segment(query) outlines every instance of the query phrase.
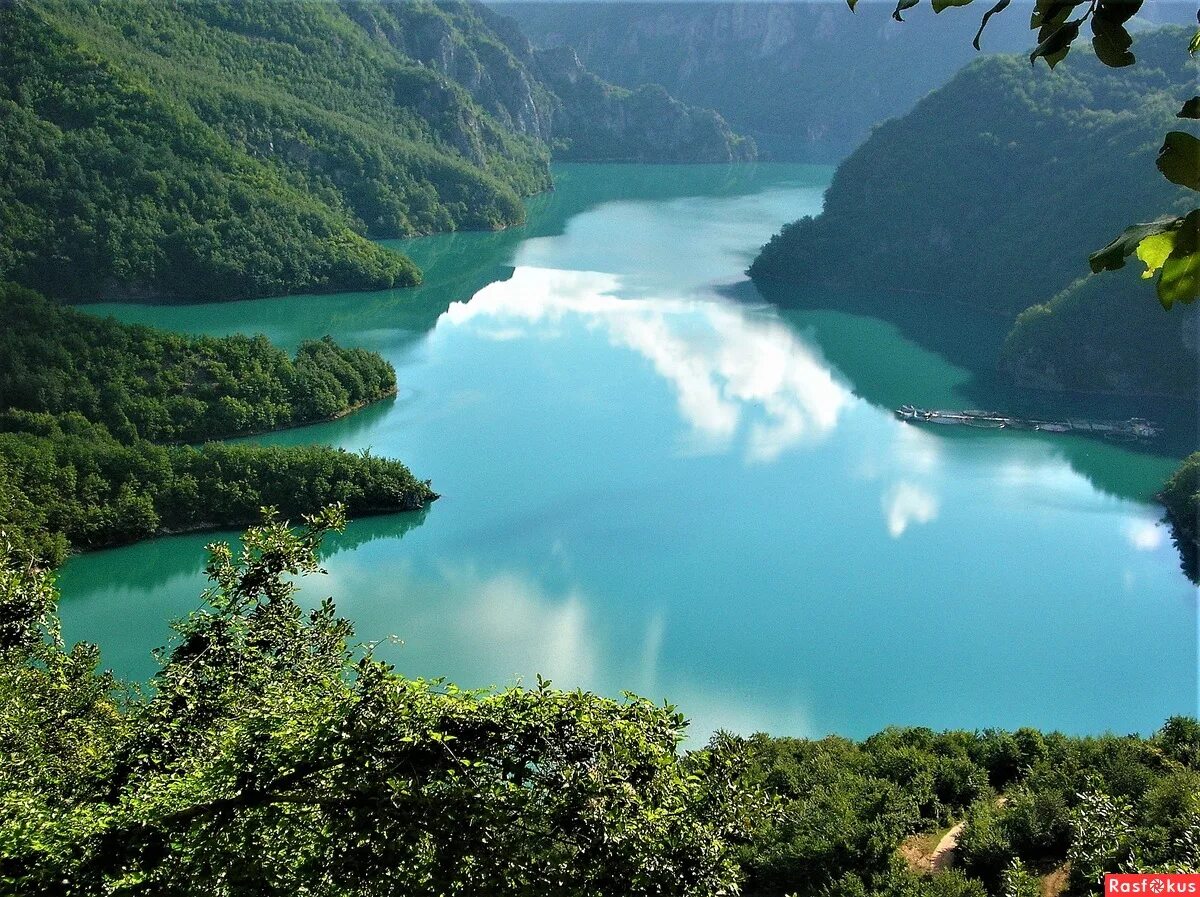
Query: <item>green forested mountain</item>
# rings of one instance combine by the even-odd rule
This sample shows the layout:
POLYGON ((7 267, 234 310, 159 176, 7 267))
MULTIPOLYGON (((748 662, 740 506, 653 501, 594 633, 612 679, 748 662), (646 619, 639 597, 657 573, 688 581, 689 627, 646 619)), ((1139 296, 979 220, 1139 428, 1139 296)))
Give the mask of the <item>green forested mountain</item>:
POLYGON ((715 114, 660 103, 653 133, 636 113, 637 95, 596 82, 599 93, 571 95, 570 103, 595 102, 589 110, 567 104, 542 79, 537 56, 509 22, 468 2, 295 2, 191 0, 166 5, 142 0, 9 0, 0 6, 0 28, 6 36, 0 97, 0 276, 63 298, 235 298, 307 291, 383 288, 417 282, 416 266, 367 240, 462 228, 499 228, 523 221, 520 197, 549 188, 548 146, 571 147, 579 130, 578 157, 599 141, 583 122, 624 142, 631 157, 719 161, 751 153, 715 114), (659 133, 675 127, 683 136, 678 147, 656 150, 659 133))
POLYGON ((395 372, 379 355, 359 349, 342 349, 326 339, 302 344, 293 359, 261 337, 192 338, 139 326, 124 325, 63 308, 30 291, 11 285, 0 285, 0 529, 10 542, 49 564, 60 563, 69 547, 90 548, 133 541, 163 532, 244 524, 255 520, 265 505, 290 515, 315 511, 336 500, 353 513, 416 509, 435 496, 400 463, 326 448, 281 448, 209 443, 200 448, 179 445, 303 424, 334 417, 395 393, 395 372))
MULTIPOLYGON (((268 295, 297 290, 369 289, 416 282, 416 269, 400 257, 376 247, 352 229, 349 217, 288 178, 287 173, 225 140, 170 93, 128 64, 60 25, 69 13, 102 15, 100 6, 50 7, 11 3, 0 6, 0 29, 5 33, 5 52, 0 58, 0 131, 5 150, 0 159, 0 275, 64 298, 184 296, 199 299, 268 295)), ((133 7, 117 7, 133 22, 142 18, 133 7)), ((190 76, 176 72, 165 83, 180 83, 190 76)))
POLYGON ((1107 243, 1126 223, 1158 216, 1182 194, 1158 173, 1153 162, 1164 133, 1178 124, 1175 113, 1193 87, 1198 69, 1187 57, 1185 31, 1169 30, 1139 37, 1137 65, 1112 70, 1080 52, 1050 72, 1016 56, 986 57, 967 67, 946 86, 930 94, 907 115, 880 125, 866 142, 838 167, 819 218, 798 220, 769 242, 750 270, 755 280, 837 281, 952 295, 984 308, 1016 314, 1035 303, 1048 300, 1087 271, 1087 255, 1107 243))
MULTIPOLYGON (((1153 162, 1164 131, 1181 126, 1174 114, 1193 88, 1198 68, 1187 56, 1185 31, 1168 29, 1138 36, 1136 66, 1108 69, 1085 53, 1075 54, 1053 71, 1031 68, 1027 58, 1001 56, 982 59, 921 101, 909 115, 884 124, 836 170, 821 216, 792 223, 770 241, 749 271, 764 293, 782 302, 805 302, 806 284, 849 284, 876 295, 885 314, 910 318, 948 298, 950 313, 995 319, 997 346, 1025 308, 1050 303, 1023 315, 1009 342, 1007 367, 1022 380, 1044 386, 1137 392, 1194 346, 1192 310, 1176 307, 1167 322, 1151 291, 1131 277, 1073 283, 1087 273, 1087 257, 1132 221, 1151 219, 1182 202, 1181 191, 1162 178, 1153 162), (1069 330, 1081 337, 1065 347, 1054 339, 1069 330), (1125 311, 1124 328, 1115 324, 1125 311)), ((1194 386, 1183 372, 1153 390, 1179 393, 1194 386)), ((976 361, 987 366, 994 356, 981 346, 976 361)))

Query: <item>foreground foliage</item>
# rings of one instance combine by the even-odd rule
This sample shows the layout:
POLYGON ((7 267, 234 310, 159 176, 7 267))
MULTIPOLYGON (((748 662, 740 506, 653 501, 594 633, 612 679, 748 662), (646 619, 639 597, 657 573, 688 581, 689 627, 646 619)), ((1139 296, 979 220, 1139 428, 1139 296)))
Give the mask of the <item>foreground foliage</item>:
POLYGON ((66 648, 56 633, 53 583, 8 555, 0 562, 0 747, 8 760, 0 769, 0 891, 21 893, 386 894, 552 894, 709 895, 729 892, 736 874, 729 845, 746 829, 751 793, 734 787, 740 760, 736 741, 719 736, 707 750, 682 756, 676 751, 685 723, 675 711, 632 698, 622 701, 554 690, 547 684, 495 693, 466 693, 444 683, 406 680, 350 642, 352 630, 328 600, 309 612, 297 603, 293 575, 316 572, 320 536, 343 522, 336 509, 309 520, 299 531, 274 523, 248 531, 239 557, 227 545, 212 546, 206 607, 178 624, 177 638, 145 698, 98 672, 95 648, 66 648))
POLYGON ((928 729, 888 729, 859 743, 833 737, 817 741, 755 737, 750 744, 752 763, 746 779, 759 783, 781 803, 781 811, 740 852, 747 894, 934 895, 1009 895, 1020 879, 1042 891, 1038 876, 1069 871, 1068 894, 1096 894, 1102 872, 1160 869, 1200 870, 1200 727, 1192 719, 1176 718, 1150 739, 1123 737, 1076 738, 1033 730, 936 733, 928 729), (952 822, 966 820, 954 875, 916 876, 897 851, 916 832, 945 831, 952 822))
POLYGON ((925 897, 994 897, 1041 887, 1038 876, 1069 869, 1068 894, 1094 894, 1103 871, 1200 868, 1200 724, 1174 718, 1154 737, 1075 738, 1032 730, 935 733, 927 729, 889 729, 863 741, 716 737, 702 750, 680 753, 686 722, 674 709, 631 697, 618 701, 549 686, 469 693, 442 681, 405 680, 353 640, 352 626, 337 617, 332 600, 301 606, 296 576, 317 573, 321 538, 345 522, 335 507, 292 529, 274 519, 247 532, 237 555, 228 544, 211 545, 204 606, 181 622, 146 693, 103 674, 95 647, 65 645, 58 631, 54 582, 13 548, 0 544, 0 814, 0 892, 25 894, 402 895, 713 895, 718 894, 925 897), (966 819, 958 869, 929 876, 899 852, 915 836, 966 819))

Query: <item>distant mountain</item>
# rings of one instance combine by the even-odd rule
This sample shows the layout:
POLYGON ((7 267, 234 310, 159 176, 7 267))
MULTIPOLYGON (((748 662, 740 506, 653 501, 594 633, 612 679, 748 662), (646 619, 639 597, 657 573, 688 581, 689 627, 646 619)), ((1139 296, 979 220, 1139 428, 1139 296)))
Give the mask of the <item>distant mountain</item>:
MULTIPOLYGON (((875 310, 899 320, 928 309, 927 317, 962 315, 996 320, 996 348, 1017 315, 1032 305, 1051 304, 1023 315, 1007 349, 1006 368, 1024 382, 1050 387, 1139 392, 1156 380, 1166 361, 1186 348, 1178 321, 1192 310, 1177 307, 1169 325, 1151 290, 1135 278, 1099 278, 1071 287, 1087 270, 1087 257, 1129 223, 1154 217, 1185 202, 1184 193, 1161 177, 1153 162, 1164 131, 1182 126, 1174 113, 1194 90, 1198 66, 1188 59, 1184 29, 1166 29, 1141 35, 1134 44, 1138 64, 1124 69, 1106 69, 1083 49, 1052 72, 1021 57, 994 56, 978 60, 903 117, 883 124, 837 169, 821 215, 790 224, 765 247, 749 271, 763 293, 780 302, 804 302, 813 285, 852 286, 875 297, 875 310), (1066 349, 1045 328, 1081 339, 1066 349), (1177 335, 1163 340, 1164 327, 1177 335)), ((1195 382, 1183 372, 1154 391, 1194 390, 1195 382)), ((987 346, 974 347, 979 365, 996 359, 987 346)))
MULTIPOLYGON (((852 15, 843 2, 808 3, 684 2, 618 3, 596 0, 589 2, 497 2, 494 8, 515 19, 537 47, 573 47, 583 64, 605 79, 626 86, 657 84, 681 100, 718 110, 735 128, 754 137, 764 157, 826 162, 839 160, 863 140, 876 123, 907 111, 923 94, 944 83, 976 54, 970 45, 978 17, 958 10, 941 16, 935 24, 915 10, 912 23, 898 24, 889 17, 892 6, 864 4, 852 15)), ((988 49, 1018 50, 1027 43, 1027 20, 1019 23, 997 16, 995 32, 988 35, 988 49)))
MULTIPOLYGON (((737 131, 753 136, 764 158, 836 163, 862 142, 877 123, 907 112, 924 94, 948 81, 957 70, 978 56, 970 44, 987 3, 946 11, 935 17, 926 3, 906 13, 903 25, 891 19, 895 3, 863 0, 852 15, 843 0, 808 2, 657 2, 493 0, 492 7, 515 19, 537 47, 572 46, 585 66, 607 80, 630 87, 657 83, 682 101, 716 109, 737 131)), ((990 22, 982 44, 987 52, 1013 52, 1030 48, 1029 3, 1018 2, 990 22)), ((1144 11, 1144 20, 1194 24, 1195 5, 1171 0, 1154 0, 1144 11)))
POLYGON ((66 298, 231 298, 346 289, 376 289, 415 283, 420 273, 409 261, 369 240, 464 228, 499 228, 523 222, 521 197, 548 189, 550 148, 570 158, 634 159, 645 161, 727 161, 754 157, 753 144, 735 136, 716 113, 691 108, 657 91, 614 88, 558 53, 537 54, 512 22, 469 2, 206 0, 162 4, 151 0, 9 0, 0 3, 0 72, 0 276, 66 298))

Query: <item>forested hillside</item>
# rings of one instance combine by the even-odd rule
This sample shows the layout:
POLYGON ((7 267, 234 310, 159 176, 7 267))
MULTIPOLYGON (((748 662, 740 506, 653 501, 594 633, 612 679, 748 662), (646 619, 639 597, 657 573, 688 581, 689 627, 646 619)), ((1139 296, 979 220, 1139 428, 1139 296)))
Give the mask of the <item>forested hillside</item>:
POLYGON ((194 338, 105 320, 63 308, 21 287, 0 284, 0 528, 9 542, 51 565, 61 562, 70 547, 91 548, 134 541, 164 532, 245 524, 256 519, 265 505, 290 515, 315 511, 336 500, 353 513, 416 509, 434 499, 434 493, 398 462, 319 447, 287 449, 213 443, 199 449, 175 443, 206 441, 329 419, 395 393, 395 372, 379 355, 359 349, 344 349, 327 340, 302 343, 293 359, 261 337, 194 338))
POLYGON ((122 439, 147 439, 160 442, 186 442, 242 435, 329 419, 395 393, 395 372, 378 354, 360 349, 342 349, 328 339, 302 343, 293 359, 260 336, 190 337, 141 326, 125 325, 62 307, 20 287, 0 285, 0 392, 5 408, 53 414, 76 412, 122 439))
POLYGON ((420 274, 410 262, 368 240, 464 228, 501 228, 524 220, 520 197, 549 188, 548 147, 569 148, 580 137, 574 157, 586 156, 601 129, 631 158, 720 162, 752 155, 752 147, 733 135, 718 116, 673 103, 658 105, 653 123, 640 116, 637 95, 605 85, 561 100, 542 79, 536 55, 510 22, 466 2, 347 3, 196 0, 178 5, 131 0, 100 4, 79 0, 24 0, 0 5, 6 52, 0 59, 0 130, 6 150, 0 160, 0 276, 60 297, 220 299, 348 289, 376 289, 415 283, 420 274), (660 132, 676 127, 679 145, 658 150, 660 132))
MULTIPOLYGON (((1151 219, 1181 204, 1183 192, 1161 177, 1153 161, 1164 132, 1181 125, 1175 113, 1194 87, 1197 69, 1186 53, 1187 34, 1180 28, 1138 36, 1137 65, 1111 70, 1086 54, 1074 54, 1052 72, 1032 68, 1026 58, 1001 56, 981 59, 919 103, 909 115, 884 124, 836 170, 821 216, 794 222, 773 238, 750 267, 751 277, 768 296, 781 302, 805 302, 806 284, 849 284, 876 296, 886 315, 910 318, 948 298, 952 311, 926 313, 989 317, 996 322, 996 347, 1024 309, 1049 304, 1023 315, 1009 342, 1007 367, 1025 383, 1089 390, 1140 391, 1183 353, 1195 352, 1193 311, 1176 307, 1167 322, 1152 292, 1132 277, 1102 278, 1067 289, 1087 272, 1087 257, 1131 221, 1151 219), (1081 337, 1065 346, 1054 341, 1067 328, 1081 337), (1122 327, 1114 319, 1128 311, 1122 327)), ((1195 383, 1183 375, 1155 385, 1155 392, 1189 391, 1195 383)), ((996 356, 981 345, 976 362, 988 366, 996 356)))
POLYGON ((1159 307, 1134 264, 1121 271, 1088 276, 1071 285, 1049 301, 1027 309, 1018 316, 1004 343, 1000 359, 1001 370, 1016 384, 1041 389, 1091 391, 1125 394, 1193 396, 1200 379, 1200 318, 1191 307, 1177 306, 1166 312, 1159 307))
POLYGON ((1200 581, 1200 451, 1189 456, 1166 484, 1160 497, 1167 510, 1167 515, 1172 526, 1173 538, 1181 556, 1183 570, 1193 582, 1200 581))

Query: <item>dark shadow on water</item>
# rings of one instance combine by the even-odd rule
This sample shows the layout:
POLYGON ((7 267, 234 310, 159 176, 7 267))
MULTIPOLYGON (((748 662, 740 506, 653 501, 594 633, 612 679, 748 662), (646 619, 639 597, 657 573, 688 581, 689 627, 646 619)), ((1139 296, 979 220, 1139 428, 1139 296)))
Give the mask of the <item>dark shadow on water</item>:
MULTIPOLYGON (((61 572, 59 581, 63 603, 68 603, 85 588, 99 582, 121 583, 124 579, 124 571, 130 568, 137 569, 137 590, 160 590, 177 580, 199 578, 204 571, 208 556, 206 546, 215 542, 231 543, 236 549, 240 543, 241 529, 161 537, 129 546, 87 553, 79 556, 88 575, 88 583, 77 582, 71 561, 61 572)), ((430 511, 428 507, 422 510, 352 518, 345 531, 328 535, 323 544, 322 557, 328 558, 378 540, 401 538, 424 523, 430 511)), ((200 604, 200 590, 194 594, 195 606, 200 604)))
MULTIPOLYGON (((1163 427, 1163 435, 1154 441, 1115 444, 1098 437, 1008 432, 1006 438, 1026 438, 1051 444, 1061 451, 1073 468, 1106 493, 1141 501, 1151 500, 1175 465, 1200 445, 1198 408, 1195 400, 1156 396, 1126 396, 1045 391, 1013 386, 997 373, 998 354, 1011 322, 1007 316, 987 314, 961 303, 926 295, 887 294, 807 286, 760 290, 746 281, 721 292, 742 303, 767 302, 781 308, 781 317, 788 319, 788 311, 834 311, 880 319, 895 327, 904 338, 966 372, 964 379, 949 386, 942 382, 922 382, 905 364, 869 351, 844 334, 833 340, 818 332, 815 339, 828 360, 847 377, 857 394, 875 406, 891 411, 905 402, 928 407, 974 408, 1027 417, 1121 420, 1138 417, 1154 421, 1163 427)), ((947 440, 989 438, 995 434, 937 427, 926 429, 947 440)))
POLYGON ((344 533, 334 533, 327 536, 323 545, 322 557, 330 558, 344 552, 352 551, 369 543, 382 540, 401 540, 410 532, 424 524, 433 506, 427 506, 419 510, 400 513, 356 518, 350 521, 344 533))
POLYGON ((1012 316, 1002 312, 992 312, 975 304, 935 294, 919 292, 889 292, 883 289, 870 291, 809 284, 798 286, 758 283, 757 290, 767 301, 785 308, 832 309, 879 318, 894 324, 907 339, 937 353, 952 363, 973 371, 991 370, 995 368, 1004 339, 1012 325, 1012 316))

